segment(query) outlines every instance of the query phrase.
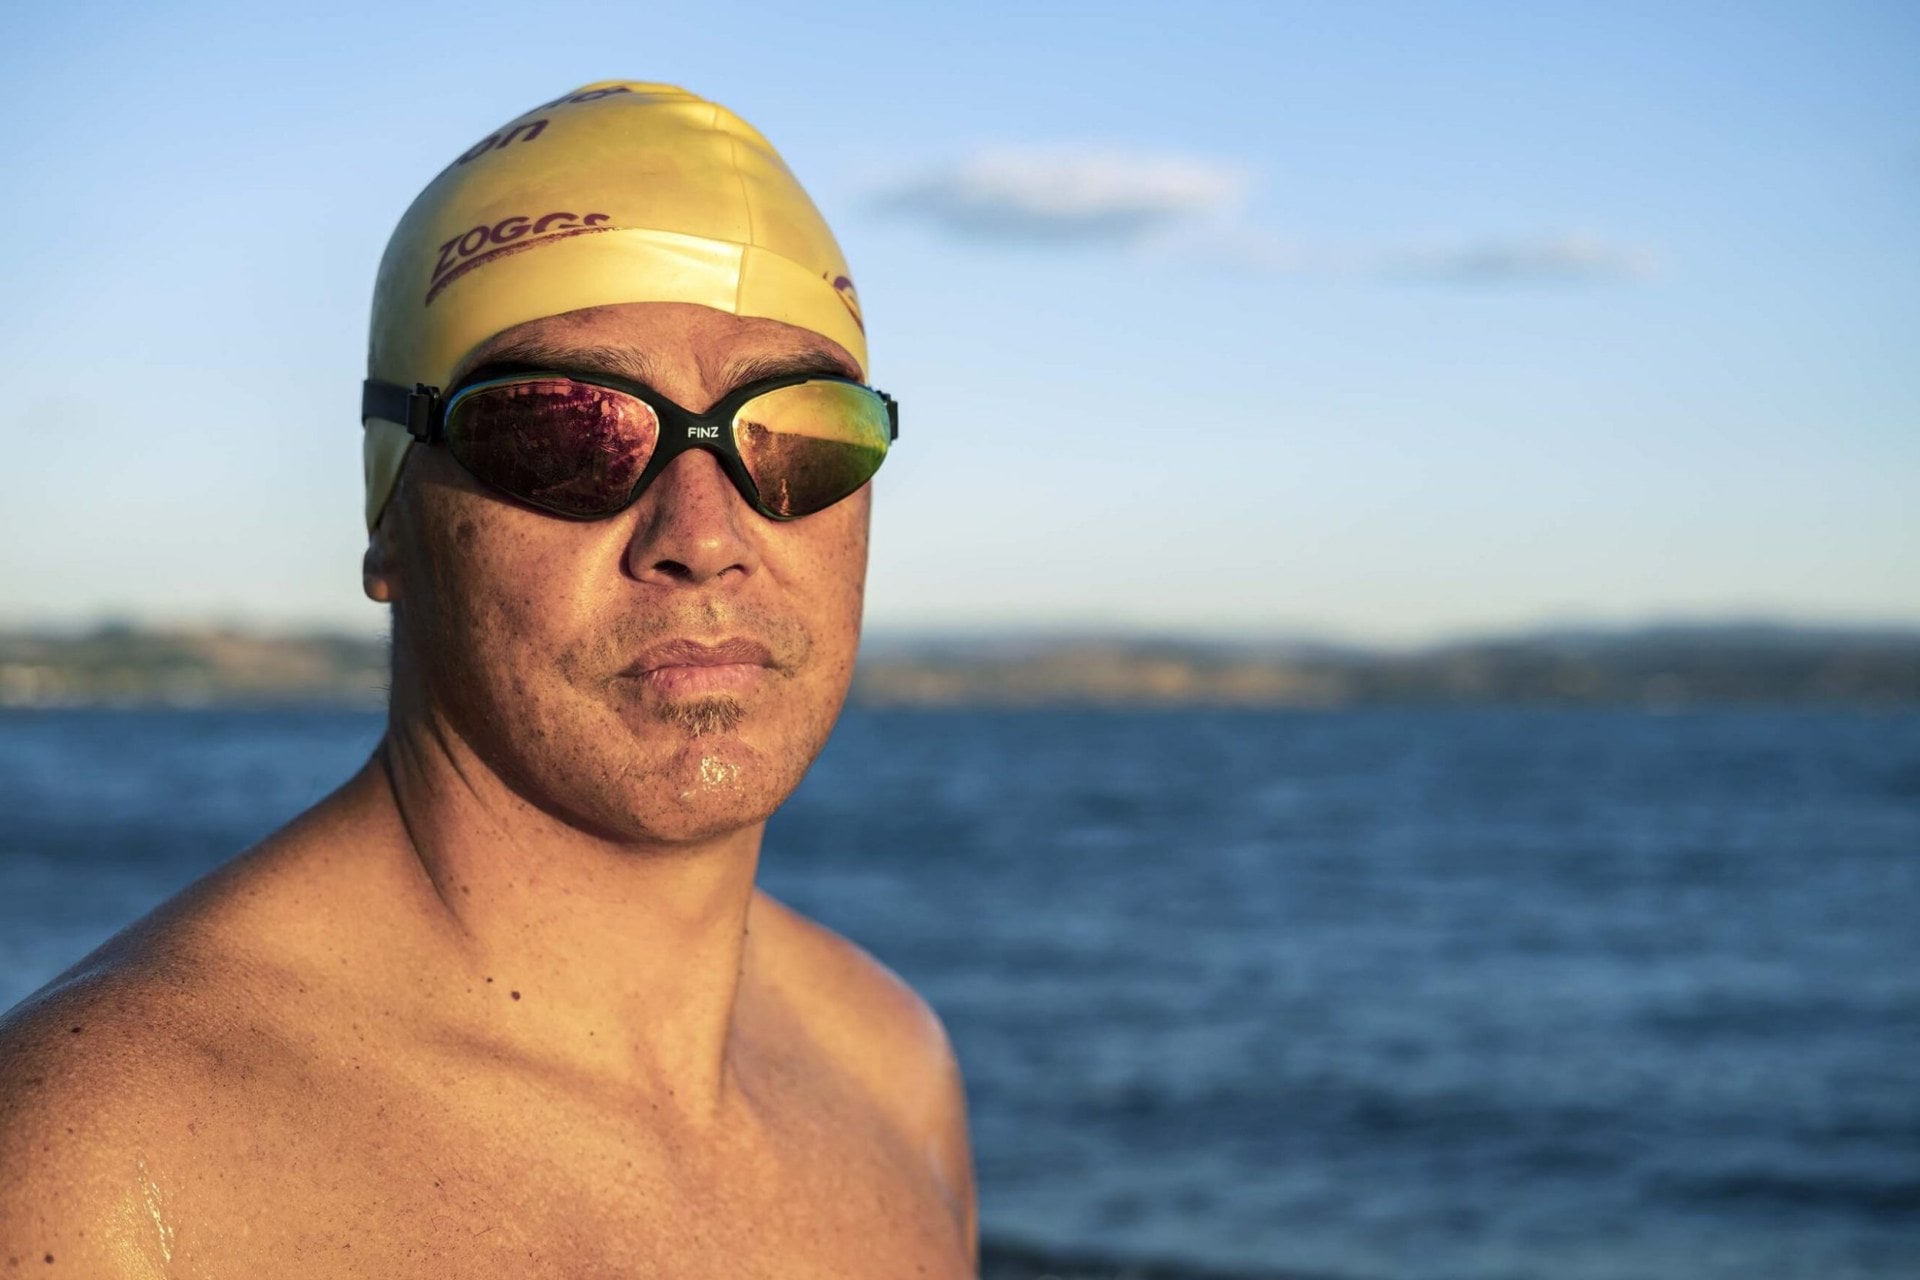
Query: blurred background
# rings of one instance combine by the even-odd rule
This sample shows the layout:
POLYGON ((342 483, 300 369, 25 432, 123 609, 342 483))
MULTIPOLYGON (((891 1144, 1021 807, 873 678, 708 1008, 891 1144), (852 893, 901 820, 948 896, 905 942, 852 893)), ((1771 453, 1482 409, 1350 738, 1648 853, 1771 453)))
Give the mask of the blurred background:
POLYGON ((358 388, 374 266, 399 213, 448 159, 527 107, 599 78, 666 80, 728 104, 767 134, 814 195, 850 258, 873 339, 873 380, 903 401, 903 441, 877 483, 867 642, 853 704, 819 765, 768 833, 765 883, 900 969, 941 1009, 968 1073, 991 1276, 1511 1277, 1892 1277, 1920 1270, 1920 548, 1920 11, 1903 4, 1225 4, 782 5, 45 5, 9 15, 0 64, 4 119, 0 463, 0 1008, 341 780, 378 739, 384 613, 361 598, 358 388))

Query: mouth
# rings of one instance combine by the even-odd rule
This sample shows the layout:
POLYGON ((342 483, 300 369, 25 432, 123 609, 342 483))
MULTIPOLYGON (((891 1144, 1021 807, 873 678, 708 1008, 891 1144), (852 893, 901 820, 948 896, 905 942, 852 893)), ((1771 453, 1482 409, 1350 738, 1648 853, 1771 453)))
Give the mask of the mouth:
POLYGON ((727 638, 711 644, 683 638, 665 641, 646 650, 619 674, 639 682, 643 687, 669 697, 690 697, 735 694, 749 691, 778 670, 771 652, 763 643, 745 638, 727 638))

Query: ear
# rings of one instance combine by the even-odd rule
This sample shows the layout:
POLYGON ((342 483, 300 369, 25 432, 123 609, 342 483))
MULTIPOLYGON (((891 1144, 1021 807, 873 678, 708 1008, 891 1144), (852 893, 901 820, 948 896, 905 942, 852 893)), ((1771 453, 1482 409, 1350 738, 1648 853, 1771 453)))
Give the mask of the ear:
POLYGON ((369 599, 378 603, 391 604, 398 600, 400 584, 393 532, 395 522, 392 516, 390 500, 388 511, 383 513, 369 534, 368 546, 363 557, 363 591, 369 599))

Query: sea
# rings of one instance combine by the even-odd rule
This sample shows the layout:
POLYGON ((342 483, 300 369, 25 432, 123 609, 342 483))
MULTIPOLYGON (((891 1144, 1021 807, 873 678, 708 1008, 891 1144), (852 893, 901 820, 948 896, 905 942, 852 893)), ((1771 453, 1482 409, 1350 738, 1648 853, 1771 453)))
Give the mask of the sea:
MULTIPOLYGON (((913 983, 944 1016, 966 1073, 990 1275, 1246 1276, 1365 1280, 1840 1280, 1920 1277, 1920 711, 1755 709, 1678 711, 1438 709, 1309 711, 853 710, 767 835, 761 878, 771 892, 865 945, 913 983)), ((12 1004, 134 917, 324 794, 364 760, 381 730, 377 715, 344 711, 0 711, 0 1008, 12 1004)))

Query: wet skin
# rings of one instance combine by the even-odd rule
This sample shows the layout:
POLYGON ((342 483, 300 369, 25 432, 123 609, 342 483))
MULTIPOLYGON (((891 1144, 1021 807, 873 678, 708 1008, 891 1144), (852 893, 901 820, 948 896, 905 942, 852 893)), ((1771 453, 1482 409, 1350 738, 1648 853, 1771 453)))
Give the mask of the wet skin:
MULTIPOLYGON (((158 909, 0 1021, 0 1261, 51 1276, 964 1276, 973 1270, 973 1193, 958 1072, 938 1019, 905 985, 857 948, 753 888, 763 826, 818 753, 844 698, 857 645, 867 546, 869 491, 805 519, 774 523, 752 512, 708 453, 683 454, 627 512, 597 523, 561 521, 483 489, 441 449, 414 449, 366 555, 366 591, 395 609, 395 674, 388 734, 368 767, 307 814, 158 909)), ((773 368, 860 373, 833 343, 791 327, 678 304, 636 304, 569 314, 507 331, 468 357, 468 369, 508 356, 622 373, 697 411, 773 368)))

